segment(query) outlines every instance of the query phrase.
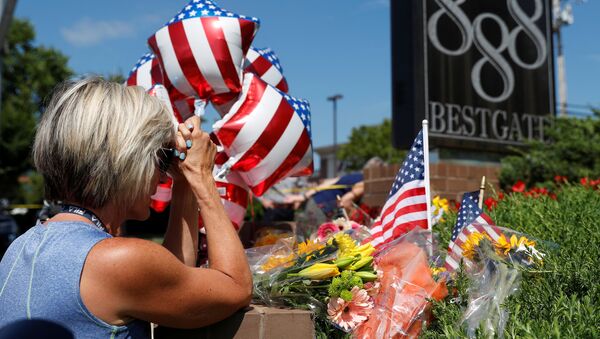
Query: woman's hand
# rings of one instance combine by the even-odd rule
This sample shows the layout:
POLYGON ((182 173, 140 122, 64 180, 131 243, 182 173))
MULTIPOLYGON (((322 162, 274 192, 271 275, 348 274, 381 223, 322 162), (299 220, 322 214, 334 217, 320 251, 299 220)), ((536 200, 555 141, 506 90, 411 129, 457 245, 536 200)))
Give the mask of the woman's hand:
POLYGON ((212 178, 212 174, 216 150, 216 146, 212 141, 208 133, 202 131, 200 125, 200 118, 195 115, 178 126, 178 131, 176 137, 176 168, 172 170, 176 176, 178 171, 186 178, 189 183, 197 179, 204 178, 212 178))

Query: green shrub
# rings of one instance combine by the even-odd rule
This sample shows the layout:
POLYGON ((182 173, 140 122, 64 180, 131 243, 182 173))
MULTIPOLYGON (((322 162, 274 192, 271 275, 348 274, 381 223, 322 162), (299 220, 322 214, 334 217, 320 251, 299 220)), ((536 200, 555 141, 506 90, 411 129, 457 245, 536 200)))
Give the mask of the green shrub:
MULTIPOLYGON (((548 242, 549 249, 540 273, 524 273, 519 291, 506 304, 510 317, 505 329, 505 337, 510 338, 600 338, 600 192, 578 185, 566 185, 558 192, 557 201, 545 196, 538 198, 527 197, 521 194, 511 194, 504 198, 489 214, 498 226, 504 226, 548 242)), ((465 337, 464 332, 458 325, 466 303, 465 286, 458 287, 460 299, 450 297, 432 307, 435 319, 423 334, 423 338, 465 337)), ((442 244, 448 243, 456 215, 451 215, 445 223, 436 225, 434 231, 439 232, 442 244)), ((464 284, 464 279, 456 279, 459 283, 464 284)))
POLYGON ((392 135, 392 127, 390 119, 385 119, 381 124, 375 125, 363 125, 352 129, 351 134, 347 143, 339 147, 337 154, 340 160, 344 161, 347 170, 360 170, 371 157, 379 157, 386 162, 391 163, 401 163, 406 154, 406 150, 398 150, 393 147, 390 142, 392 135))
POLYGON ((555 120, 553 126, 545 130, 549 139, 547 143, 537 142, 531 142, 527 148, 518 151, 519 155, 506 157, 502 161, 502 169, 500 175, 500 183, 505 189, 520 180, 524 181, 528 187, 534 186, 539 183, 552 182, 556 175, 566 176, 569 181, 576 182, 581 178, 586 177, 596 178, 600 177, 600 121, 598 111, 596 111, 596 116, 592 118, 581 119, 573 118, 559 118, 555 120))

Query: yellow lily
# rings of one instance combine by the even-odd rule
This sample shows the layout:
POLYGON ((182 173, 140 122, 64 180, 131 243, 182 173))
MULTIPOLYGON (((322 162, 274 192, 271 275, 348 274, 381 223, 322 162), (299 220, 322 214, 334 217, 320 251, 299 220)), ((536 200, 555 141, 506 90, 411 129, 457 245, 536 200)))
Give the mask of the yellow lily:
POLYGON ((295 274, 288 274, 291 276, 298 276, 315 280, 322 280, 339 275, 340 273, 336 264, 317 263, 307 268, 306 268, 295 274))
POLYGON ((362 257, 367 257, 371 255, 372 255, 375 250, 371 243, 367 243, 367 244, 362 245, 355 248, 351 253, 355 255, 358 254, 362 257))
POLYGON ((343 268, 353 263, 357 258, 354 256, 347 256, 349 257, 343 257, 338 259, 333 263, 339 268, 343 268))
POLYGON ((373 262, 373 258, 372 256, 368 256, 366 257, 362 257, 360 260, 353 264, 348 267, 349 270, 357 270, 363 267, 372 263, 373 262))
POLYGON ((375 274, 371 272, 365 271, 359 271, 355 273, 355 275, 360 277, 363 281, 364 282, 368 282, 377 280, 378 276, 375 274))
MULTIPOLYGON (((353 252, 356 248, 356 242, 352 239, 350 235, 341 232, 336 234, 333 238, 335 239, 339 249, 339 257, 343 257, 353 255, 352 251, 353 252)), ((333 240, 331 238, 327 243, 331 244, 333 240)))

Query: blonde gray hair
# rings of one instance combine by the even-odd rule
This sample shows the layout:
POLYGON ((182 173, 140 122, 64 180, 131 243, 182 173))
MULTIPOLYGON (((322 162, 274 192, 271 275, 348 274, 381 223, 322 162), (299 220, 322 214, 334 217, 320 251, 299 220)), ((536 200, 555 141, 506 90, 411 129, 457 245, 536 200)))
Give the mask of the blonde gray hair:
POLYGON ((160 100, 145 93, 141 87, 127 87, 95 77, 74 81, 68 81, 58 86, 42 117, 37 130, 33 150, 33 158, 36 168, 44 177, 46 199, 80 204, 89 208, 101 208, 111 201, 124 208, 131 205, 140 195, 152 192, 156 187, 149 187, 156 167, 158 149, 172 144, 175 137, 175 129, 171 115, 160 100))

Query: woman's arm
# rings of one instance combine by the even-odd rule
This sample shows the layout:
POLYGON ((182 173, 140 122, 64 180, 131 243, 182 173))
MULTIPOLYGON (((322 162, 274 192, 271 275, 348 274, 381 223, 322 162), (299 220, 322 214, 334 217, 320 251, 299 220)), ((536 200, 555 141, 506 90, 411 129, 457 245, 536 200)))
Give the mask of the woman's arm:
POLYGON ((234 279, 235 283, 241 288, 251 294, 252 288, 252 277, 246 257, 244 249, 237 232, 231 223, 229 218, 225 212, 224 208, 217 193, 212 176, 202 180, 206 183, 198 183, 198 188, 194 191, 199 193, 197 197, 200 210, 200 214, 203 219, 206 230, 208 253, 208 259, 209 267, 219 271, 234 279))
POLYGON ((163 246, 166 248, 187 266, 195 266, 197 261, 198 237, 198 206, 195 195, 185 180, 174 180, 168 227, 164 237, 163 246))
POLYGON ((205 269, 186 266, 171 253, 161 245, 143 239, 116 237, 102 241, 92 248, 86 260, 80 282, 80 292, 85 306, 96 316, 110 324, 121 325, 132 318, 156 323, 160 325, 179 328, 195 328, 209 325, 224 319, 250 303, 251 296, 251 283, 245 281, 246 286, 242 286, 242 277, 229 275, 235 271, 221 265, 220 269, 205 269))
POLYGON ((207 133, 201 131, 198 118, 194 117, 185 122, 193 124, 193 128, 184 130, 180 129, 181 134, 185 140, 193 140, 193 146, 189 149, 187 158, 179 164, 179 168, 186 179, 196 199, 202 219, 206 229, 209 267, 223 273, 233 279, 237 287, 251 294, 252 287, 252 278, 243 247, 238 235, 225 211, 216 187, 212 172, 213 170, 216 147, 207 133))
POLYGON ((339 204, 342 207, 346 208, 347 213, 351 213, 354 209, 354 202, 361 198, 364 193, 364 180, 355 184, 350 191, 344 194, 341 198, 339 204))

